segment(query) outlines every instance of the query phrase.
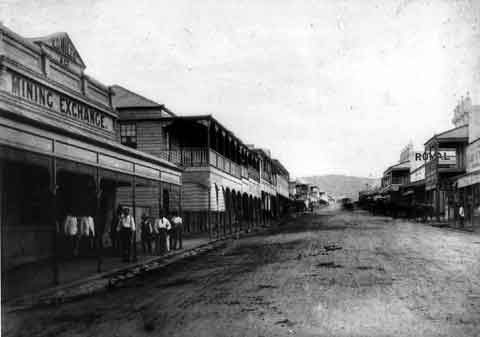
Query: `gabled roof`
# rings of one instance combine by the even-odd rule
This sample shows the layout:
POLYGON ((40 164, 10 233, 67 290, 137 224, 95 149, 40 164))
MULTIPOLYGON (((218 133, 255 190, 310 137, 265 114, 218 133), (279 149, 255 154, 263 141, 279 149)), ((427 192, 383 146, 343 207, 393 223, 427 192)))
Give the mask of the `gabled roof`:
POLYGON ((78 64, 84 69, 86 67, 78 51, 69 36, 66 32, 58 32, 43 37, 27 38, 32 42, 39 45, 44 45, 67 57, 72 61, 78 64))
POLYGON ((435 139, 439 141, 445 141, 464 140, 468 141, 468 125, 462 125, 464 126, 457 127, 443 132, 439 134, 436 134, 426 142, 425 141, 425 145, 426 145, 435 139))
POLYGON ((388 173, 389 171, 398 170, 409 170, 410 168, 410 166, 409 161, 405 161, 397 164, 395 164, 387 168, 384 172, 384 174, 388 173))
POLYGON ((114 105, 117 108, 134 108, 134 107, 138 108, 153 107, 161 108, 164 106, 158 103, 143 96, 137 93, 131 91, 119 85, 113 85, 112 90, 114 91, 115 95, 113 99, 114 105))
POLYGON ((272 161, 274 165, 274 168, 276 165, 276 168, 281 170, 285 174, 289 174, 288 170, 286 169, 278 159, 273 159, 272 161))

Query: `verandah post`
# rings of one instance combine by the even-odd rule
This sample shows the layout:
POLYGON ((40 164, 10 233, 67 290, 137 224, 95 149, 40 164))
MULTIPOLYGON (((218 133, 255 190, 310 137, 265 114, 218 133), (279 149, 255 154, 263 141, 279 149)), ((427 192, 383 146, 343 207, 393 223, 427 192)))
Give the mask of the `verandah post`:
MULTIPOLYGON (((49 171, 50 177, 50 182, 51 204, 51 211, 53 227, 53 231, 52 240, 53 238, 52 246, 53 256, 52 260, 53 282, 55 285, 59 284, 59 268, 58 245, 58 236, 59 228, 58 230, 57 201, 57 166, 56 159, 57 158, 53 157, 50 162, 50 167, 49 171)), ((52 145, 55 146, 55 143, 52 145)))
MULTIPOLYGON (((209 240, 213 239, 212 238, 211 213, 210 215, 211 209, 211 192, 210 179, 208 179, 208 184, 207 182, 208 190, 208 205, 206 219, 207 217, 207 223, 209 235, 209 240)), ((210 145, 211 140, 210 139, 210 134, 211 122, 209 119, 207 122, 206 141, 207 139, 207 167, 210 167, 210 145)))
MULTIPOLYGON (((101 185, 101 180, 98 166, 96 168, 95 184, 96 204, 96 210, 95 223, 98 224, 100 223, 101 213, 100 215, 101 207, 101 198, 102 194, 101 185)), ((97 253, 97 272, 101 272, 102 262, 102 256, 103 242, 102 238, 106 224, 104 224, 103 230, 96 235, 97 245, 96 243, 97 253)))
MULTIPOLYGON (((132 182, 133 183, 132 188, 132 194, 133 192, 132 199, 132 209, 133 207, 132 215, 135 222, 136 218, 136 182, 135 175, 133 175, 132 182)), ((136 227, 133 233, 133 261, 136 262, 137 260, 137 248, 136 231, 136 227)), ((135 227, 139 224, 134 224, 136 225, 135 227)))

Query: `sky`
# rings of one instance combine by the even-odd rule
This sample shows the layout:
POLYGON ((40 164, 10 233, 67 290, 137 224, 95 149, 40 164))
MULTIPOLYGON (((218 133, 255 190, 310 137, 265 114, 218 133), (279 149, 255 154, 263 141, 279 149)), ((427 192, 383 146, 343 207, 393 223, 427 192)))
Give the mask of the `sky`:
POLYGON ((341 174, 378 178, 386 168, 398 161, 400 152, 410 141, 419 149, 432 136, 453 127, 451 120, 456 102, 469 91, 474 104, 480 104, 480 1, 427 0, 304 0, 178 0, 174 1, 142 0, 130 1, 94 0, 72 1, 46 0, 3 0, 0 4, 0 19, 6 26, 25 37, 36 37, 62 31, 68 33, 87 66, 86 73, 108 85, 118 84, 163 104, 179 115, 211 114, 246 143, 267 149, 287 167, 293 177, 322 174, 341 174))

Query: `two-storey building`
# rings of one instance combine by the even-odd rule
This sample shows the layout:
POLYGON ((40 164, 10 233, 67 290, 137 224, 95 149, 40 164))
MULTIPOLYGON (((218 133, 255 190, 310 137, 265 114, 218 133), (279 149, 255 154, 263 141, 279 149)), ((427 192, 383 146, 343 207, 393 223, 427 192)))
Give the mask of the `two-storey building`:
POLYGON ((468 126, 464 125, 435 135, 425 143, 425 152, 428 156, 425 166, 425 182, 426 200, 433 208, 435 217, 438 222, 442 218, 446 220, 454 216, 455 200, 454 186, 452 182, 452 178, 465 173, 465 163, 466 147, 468 143, 468 126))
POLYGON ((412 143, 409 143, 401 154, 401 160, 408 160, 409 164, 409 176, 410 174, 409 182, 401 186, 400 189, 402 196, 402 203, 406 206, 410 206, 412 207, 416 205, 425 204, 425 155, 424 151, 415 150, 412 143))
MULTIPOLYGON (((462 118, 468 120, 468 144, 466 148, 465 165, 465 174, 455 177, 454 182, 456 189, 456 204, 464 206, 465 218, 465 224, 478 228, 480 225, 480 105, 471 105, 471 101, 467 101, 467 103, 463 105, 463 109, 467 112, 468 116, 462 118)), ((461 108, 457 107, 455 111, 457 119, 462 119, 461 108)), ((454 216, 452 220, 450 216, 450 220, 458 225, 458 216, 454 216)))
POLYGON ((394 203, 401 203, 401 195, 400 188, 401 186, 409 183, 410 175, 410 162, 407 160, 391 166, 386 169, 383 174, 381 181, 381 193, 389 198, 390 201, 394 203))
POLYGON ((273 170, 276 177, 276 184, 277 208, 280 215, 284 215, 288 210, 291 204, 289 185, 290 177, 288 170, 284 167, 280 161, 276 159, 273 159, 273 170))
POLYGON ((193 232, 208 231, 214 236, 244 228, 248 228, 262 220, 266 220, 277 214, 275 206, 277 193, 277 179, 269 153, 246 144, 211 115, 179 116, 161 105, 119 86, 114 86, 114 105, 118 111, 120 118, 119 126, 125 137, 120 139, 123 144, 131 146, 166 160, 182 167, 181 207, 187 230, 193 232), (127 138, 129 132, 134 134, 134 138, 127 138))
POLYGON ((162 205, 163 191, 181 185, 181 169, 171 162, 121 144, 117 139, 118 115, 112 104, 112 90, 85 73, 86 66, 67 33, 60 33, 38 38, 24 38, 0 24, 0 221, 2 243, 2 278, 14 274, 3 272, 10 268, 41 260, 52 261, 52 280, 57 281, 62 280, 61 266, 72 256, 92 257, 97 270, 109 241, 111 225, 118 206, 128 207, 138 219, 142 213, 156 217, 162 205), (79 232, 65 222, 69 218, 88 218, 88 230, 79 232), (139 200, 136 191, 148 188, 148 204, 139 200))

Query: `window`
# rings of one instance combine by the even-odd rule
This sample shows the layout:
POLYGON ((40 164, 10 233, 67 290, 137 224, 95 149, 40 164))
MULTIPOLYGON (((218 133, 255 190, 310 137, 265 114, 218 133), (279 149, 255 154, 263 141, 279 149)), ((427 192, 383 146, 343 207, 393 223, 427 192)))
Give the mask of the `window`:
POLYGON ((120 138, 121 144, 134 148, 137 148, 137 137, 136 124, 121 124, 120 127, 120 138))

